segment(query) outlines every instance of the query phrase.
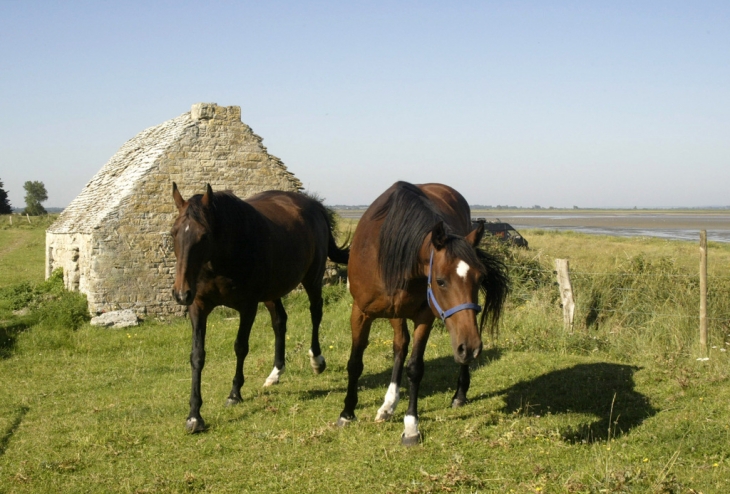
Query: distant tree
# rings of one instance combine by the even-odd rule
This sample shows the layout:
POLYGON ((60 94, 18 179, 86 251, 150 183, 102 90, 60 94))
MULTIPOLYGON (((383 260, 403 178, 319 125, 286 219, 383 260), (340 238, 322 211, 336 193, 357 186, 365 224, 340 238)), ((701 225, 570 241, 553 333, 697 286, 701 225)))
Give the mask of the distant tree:
POLYGON ((40 215, 47 214, 47 210, 40 204, 48 199, 47 191, 43 182, 37 181, 26 181, 24 184, 24 188, 26 192, 25 200, 26 204, 25 213, 29 215, 40 215))
POLYGON ((0 179, 0 214, 12 214, 12 208, 9 202, 7 193, 4 189, 4 184, 0 179))

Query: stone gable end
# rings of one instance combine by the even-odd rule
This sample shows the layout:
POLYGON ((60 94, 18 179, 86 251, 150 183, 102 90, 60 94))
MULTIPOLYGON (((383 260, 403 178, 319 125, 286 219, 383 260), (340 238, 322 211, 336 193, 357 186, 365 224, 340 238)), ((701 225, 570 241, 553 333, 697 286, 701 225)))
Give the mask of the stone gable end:
POLYGON ((123 145, 90 181, 46 232, 46 278, 56 269, 63 268, 66 288, 87 294, 90 314, 130 308, 140 316, 181 314, 185 309, 175 303, 171 294, 175 265, 170 230, 177 213, 171 196, 172 182, 176 182, 185 198, 203 192, 206 183, 210 183, 214 190, 231 190, 242 199, 265 190, 301 191, 302 184, 278 158, 269 154, 260 137, 242 122, 238 106, 221 107, 214 103, 197 103, 188 113, 143 131, 123 145))

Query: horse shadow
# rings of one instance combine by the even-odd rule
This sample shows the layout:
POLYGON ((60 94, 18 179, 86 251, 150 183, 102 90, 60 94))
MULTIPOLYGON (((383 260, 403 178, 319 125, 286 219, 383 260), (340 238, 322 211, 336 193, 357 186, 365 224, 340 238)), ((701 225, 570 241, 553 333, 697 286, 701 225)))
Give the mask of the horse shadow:
MULTIPOLYGON (((593 416, 594 420, 576 419, 577 425, 566 425, 559 430, 563 440, 570 443, 589 443, 605 441, 628 433, 658 412, 647 397, 635 390, 634 374, 642 368, 636 366, 602 362, 575 365, 571 367, 552 371, 494 392, 478 395, 473 384, 470 393, 472 403, 496 397, 502 397, 505 405, 497 411, 504 414, 540 417, 550 415, 567 415, 576 414, 593 416)), ((421 397, 451 392, 455 389, 459 367, 449 355, 425 362, 426 369, 419 393, 421 397)), ((390 380, 391 369, 380 372, 362 375, 360 382, 362 388, 375 388, 387 386, 390 380)), ((501 358, 503 354, 499 348, 485 350, 476 367, 487 366, 501 358)), ((402 386, 407 386, 407 379, 404 375, 402 386)))
POLYGON ((30 323, 21 318, 21 319, 8 322, 4 321, 0 323, 0 359, 7 359, 13 354, 18 336, 22 332, 30 327, 30 323))
POLYGON ((636 391, 633 376, 641 368, 633 366, 609 363, 579 364, 569 368, 553 371, 530 380, 520 382, 508 388, 480 397, 480 399, 503 396, 505 404, 500 412, 510 414, 522 414, 532 416, 538 416, 575 413, 592 415, 598 418, 590 423, 583 423, 577 426, 567 426, 560 431, 564 441, 574 443, 582 442, 587 443, 605 441, 627 433, 657 412, 647 397, 636 391))
MULTIPOLYGON (((419 389, 419 396, 429 396, 455 390, 459 372, 459 366, 450 355, 430 360, 426 360, 424 376, 419 389)), ((364 372, 358 382, 358 388, 363 389, 375 389, 380 388, 384 390, 388 387, 392 374, 392 367, 388 367, 384 371, 373 373, 364 372)), ((299 393, 302 400, 312 400, 324 397, 330 394, 340 392, 347 392, 346 386, 332 388, 307 390, 299 393)), ((492 348, 483 351, 476 363, 472 365, 472 369, 488 365, 501 358, 503 351, 498 348, 492 348)), ((408 388, 408 380, 405 370, 401 381, 401 387, 408 388)))

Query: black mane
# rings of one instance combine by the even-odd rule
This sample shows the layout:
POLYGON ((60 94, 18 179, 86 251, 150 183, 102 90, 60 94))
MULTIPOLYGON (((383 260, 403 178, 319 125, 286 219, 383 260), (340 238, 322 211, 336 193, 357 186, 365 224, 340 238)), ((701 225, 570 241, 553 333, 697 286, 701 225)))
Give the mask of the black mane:
POLYGON ((405 182, 396 182, 394 191, 383 205, 374 214, 375 219, 385 218, 380 231, 379 240, 378 262, 387 295, 392 295, 398 290, 406 288, 409 279, 413 278, 418 273, 418 254, 425 237, 443 218, 425 194, 415 185, 405 182))
POLYGON ((250 214, 254 210, 250 205, 236 196, 230 191, 218 191, 213 194, 212 200, 207 210, 202 203, 203 195, 199 194, 192 196, 188 202, 187 214, 193 220, 199 223, 208 231, 215 235, 223 233, 235 235, 235 231, 249 223, 250 214))
MULTIPOLYGON (((375 219, 385 218, 380 232, 379 241, 378 262, 387 295, 392 295, 398 290, 406 290, 408 281, 418 275, 418 256, 424 239, 443 218, 439 211, 428 197, 415 185, 405 182, 396 182, 394 191, 384 204, 374 214, 375 219)), ((475 248, 462 237, 452 233, 449 225, 444 223, 447 236, 445 247, 447 255, 452 259, 459 258, 484 275, 480 287, 485 299, 484 308, 480 320, 480 328, 489 318, 491 331, 495 328, 500 316, 501 309, 509 289, 509 282, 504 265, 500 259, 480 248, 475 248)))
POLYGON ((208 208, 204 207, 202 203, 203 195, 199 194, 192 196, 188 201, 187 215, 190 219, 199 223, 213 238, 216 245, 224 248, 220 253, 220 261, 228 265, 230 269, 240 274, 249 272, 262 254, 261 236, 254 233, 261 225, 257 225, 259 214, 252 206, 239 198, 230 191, 216 191, 213 195, 208 208), (228 254, 236 252, 237 263, 228 254))

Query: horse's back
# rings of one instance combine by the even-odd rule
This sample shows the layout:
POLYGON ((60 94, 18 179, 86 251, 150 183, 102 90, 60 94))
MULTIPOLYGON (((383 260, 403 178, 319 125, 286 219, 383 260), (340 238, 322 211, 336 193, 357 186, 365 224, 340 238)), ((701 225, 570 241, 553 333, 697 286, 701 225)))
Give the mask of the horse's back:
POLYGON ((298 284, 308 277, 315 278, 323 272, 326 261, 330 228, 324 208, 320 203, 300 193, 283 191, 264 191, 245 200, 261 215, 262 221, 261 228, 266 230, 259 233, 264 234, 265 250, 270 279, 280 279, 281 291, 291 290, 298 284))

